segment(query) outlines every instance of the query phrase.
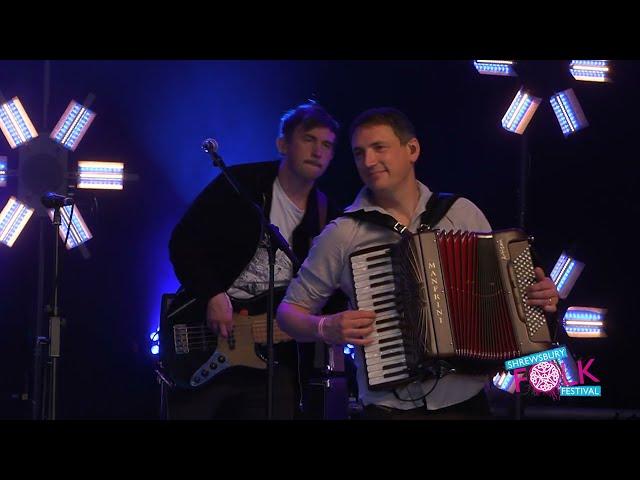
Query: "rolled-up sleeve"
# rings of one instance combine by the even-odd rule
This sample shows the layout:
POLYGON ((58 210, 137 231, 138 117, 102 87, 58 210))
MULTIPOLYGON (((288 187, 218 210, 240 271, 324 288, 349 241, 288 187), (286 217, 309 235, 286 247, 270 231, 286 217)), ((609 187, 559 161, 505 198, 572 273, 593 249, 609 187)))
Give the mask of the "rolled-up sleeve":
POLYGON ((285 296, 283 302, 297 305, 307 309, 312 313, 318 313, 323 307, 335 290, 340 287, 340 280, 345 263, 345 256, 351 241, 350 234, 350 220, 338 219, 328 224, 321 234, 315 238, 308 255, 297 274, 290 283, 285 296))

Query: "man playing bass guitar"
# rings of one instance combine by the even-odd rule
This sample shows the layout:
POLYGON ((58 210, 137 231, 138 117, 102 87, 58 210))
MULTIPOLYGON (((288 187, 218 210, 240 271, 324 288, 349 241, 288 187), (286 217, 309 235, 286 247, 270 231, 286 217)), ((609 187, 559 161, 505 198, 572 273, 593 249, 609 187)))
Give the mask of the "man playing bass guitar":
MULTIPOLYGON (((173 359, 187 358, 186 352, 205 352, 195 362, 195 366, 182 368, 184 388, 171 388, 167 396, 167 416, 171 419, 261 419, 266 417, 266 361, 254 345, 266 342, 266 313, 269 265, 267 251, 261 245, 263 233, 256 212, 237 195, 221 174, 201 192, 174 229, 169 244, 170 259, 183 289, 169 309, 175 313, 164 334, 171 344, 160 347, 173 359), (175 321, 182 315, 200 315, 197 324, 175 321), (188 296, 198 306, 189 306, 188 296)), ((230 170, 240 185, 263 210, 268 219, 278 228, 300 261, 306 258, 313 238, 318 235, 325 224, 341 214, 314 185, 332 160, 339 125, 324 108, 315 103, 305 103, 287 112, 282 116, 276 144, 282 160, 232 166, 230 170)), ((295 418, 300 394, 296 344, 274 324, 275 355, 273 419, 295 418)), ((288 258, 278 250, 275 269, 276 288, 282 293, 274 299, 277 305, 294 273, 288 258)))

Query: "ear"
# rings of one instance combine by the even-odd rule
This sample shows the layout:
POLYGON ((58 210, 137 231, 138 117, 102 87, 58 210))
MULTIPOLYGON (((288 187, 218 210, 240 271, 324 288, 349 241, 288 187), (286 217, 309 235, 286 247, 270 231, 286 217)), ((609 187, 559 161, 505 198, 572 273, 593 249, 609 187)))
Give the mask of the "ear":
POLYGON ((415 137, 413 138, 407 142, 407 147, 409 151, 411 163, 415 163, 417 160, 420 154, 420 145, 418 140, 415 137))
POLYGON ((286 155, 287 151, 287 143, 284 137, 282 136, 281 136, 276 139, 276 145, 277 149, 281 156, 282 155, 286 155))

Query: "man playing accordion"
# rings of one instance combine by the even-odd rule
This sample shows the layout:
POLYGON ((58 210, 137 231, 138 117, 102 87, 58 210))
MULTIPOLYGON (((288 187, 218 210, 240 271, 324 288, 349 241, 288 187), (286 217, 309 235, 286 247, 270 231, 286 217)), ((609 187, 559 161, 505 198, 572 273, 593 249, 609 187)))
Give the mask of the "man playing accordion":
MULTIPOLYGON (((423 378, 407 384, 384 389, 372 389, 364 367, 364 349, 377 341, 374 334, 376 315, 371 308, 349 310, 329 316, 316 315, 335 289, 341 289, 350 300, 350 306, 354 309, 357 304, 350 257, 355 252, 378 245, 398 243, 404 228, 414 234, 423 223, 425 208, 433 192, 415 178, 415 164, 420 154, 420 147, 413 125, 403 113, 392 108, 379 108, 366 111, 356 118, 351 127, 351 143, 357 169, 364 185, 352 205, 345 210, 345 215, 332 221, 315 240, 309 255, 289 287, 286 295, 278 310, 277 320, 281 328, 299 341, 322 340, 331 344, 352 344, 357 346, 356 360, 359 397, 364 406, 363 419, 487 418, 491 414, 484 391, 487 375, 457 372, 423 378), (388 228, 363 219, 361 213, 393 219, 388 228)), ((466 198, 457 198, 433 227, 442 231, 491 232, 491 227, 481 210, 466 198)), ((534 283, 526 289, 526 305, 539 307, 550 314, 556 311, 558 293, 552 281, 537 266, 534 283)))

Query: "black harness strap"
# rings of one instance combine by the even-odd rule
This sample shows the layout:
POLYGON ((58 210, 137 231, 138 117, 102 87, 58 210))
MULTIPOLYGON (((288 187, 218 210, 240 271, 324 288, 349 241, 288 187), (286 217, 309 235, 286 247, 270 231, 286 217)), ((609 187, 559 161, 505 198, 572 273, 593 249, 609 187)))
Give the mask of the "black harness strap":
MULTIPOLYGON (((425 210, 421 215, 421 224, 418 231, 433 229, 437 224, 445 215, 459 196, 451 193, 443 193, 433 192, 426 205, 425 210)), ((393 217, 378 211, 372 211, 356 210, 358 211, 344 213, 343 216, 345 216, 360 220, 367 221, 392 230, 401 235, 409 234, 407 227, 399 222, 393 217)))

